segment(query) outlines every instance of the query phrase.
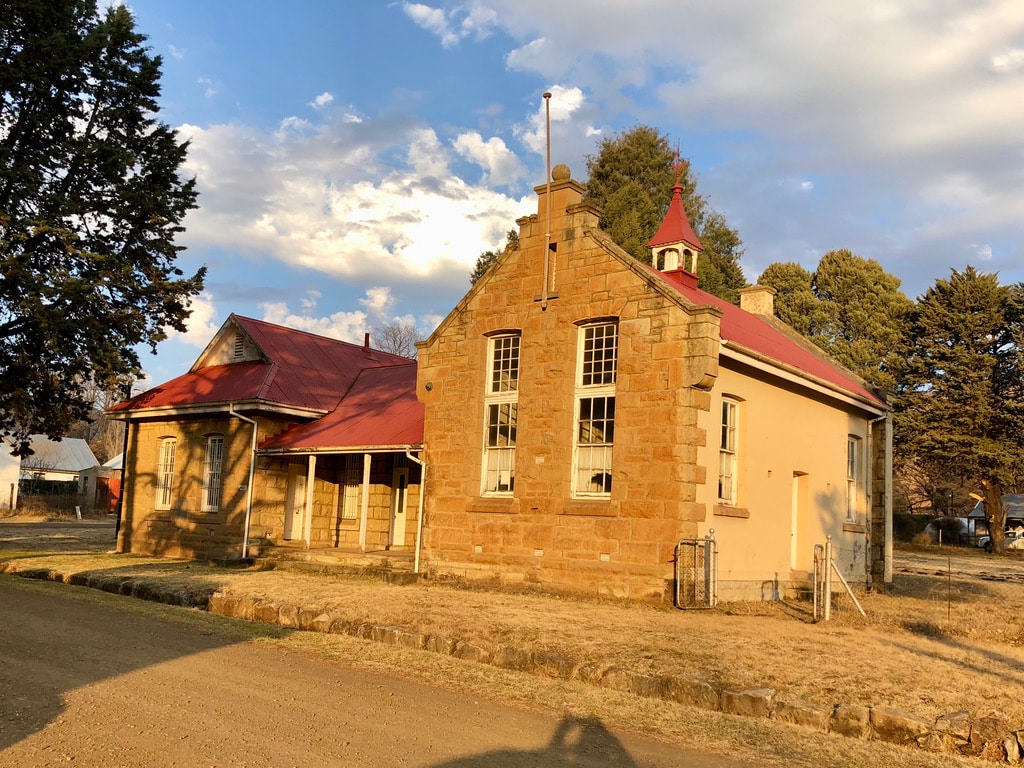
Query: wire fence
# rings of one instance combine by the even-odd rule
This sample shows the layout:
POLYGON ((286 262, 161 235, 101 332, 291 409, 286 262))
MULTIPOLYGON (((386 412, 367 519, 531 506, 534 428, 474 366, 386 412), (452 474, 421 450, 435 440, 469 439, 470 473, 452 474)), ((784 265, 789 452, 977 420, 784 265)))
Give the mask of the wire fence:
POLYGON ((675 554, 675 604, 679 609, 712 608, 717 604, 718 594, 718 574, 717 570, 718 554, 713 528, 706 536, 699 538, 683 538, 677 543, 675 554))

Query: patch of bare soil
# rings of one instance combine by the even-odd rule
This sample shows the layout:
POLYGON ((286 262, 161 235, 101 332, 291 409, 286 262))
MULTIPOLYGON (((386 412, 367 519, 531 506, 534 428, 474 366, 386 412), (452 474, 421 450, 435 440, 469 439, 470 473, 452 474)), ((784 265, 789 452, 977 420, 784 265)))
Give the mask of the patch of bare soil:
POLYGON ((710 611, 688 611, 604 601, 459 588, 427 581, 400 587, 369 579, 282 571, 241 570, 106 553, 81 530, 63 534, 41 527, 45 542, 33 551, 21 532, 12 538, 9 523, 0 523, 0 561, 10 560, 14 550, 25 561, 18 566, 51 568, 64 573, 87 571, 139 576, 171 588, 203 587, 334 613, 352 620, 465 639, 486 646, 512 645, 598 667, 697 677, 728 688, 770 687, 783 699, 797 699, 827 707, 838 703, 891 706, 928 719, 964 709, 979 715, 997 712, 1013 728, 1024 727, 1024 633, 1022 560, 966 550, 897 551, 894 586, 889 592, 858 595, 868 617, 862 618, 845 595, 838 598, 832 622, 813 624, 808 602, 729 604, 710 611))
POLYGON ((100 553, 113 551, 115 544, 115 521, 110 517, 74 519, 63 519, 40 515, 14 515, 0 518, 0 551, 18 550, 36 552, 59 551, 94 552, 100 553))

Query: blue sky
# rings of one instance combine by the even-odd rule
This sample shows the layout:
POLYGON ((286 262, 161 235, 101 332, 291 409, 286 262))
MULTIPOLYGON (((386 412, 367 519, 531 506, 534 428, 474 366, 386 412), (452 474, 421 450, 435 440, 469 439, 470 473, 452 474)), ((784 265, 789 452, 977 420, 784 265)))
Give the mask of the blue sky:
POLYGON ((839 247, 876 260, 915 298, 954 267, 998 271, 1003 282, 1024 281, 1024 6, 1017 0, 892 0, 755 2, 659 0, 477 0, 428 4, 379 1, 129 0, 137 25, 163 60, 161 119, 192 141, 186 173, 197 177, 200 205, 185 221, 183 269, 208 266, 207 289, 195 304, 188 334, 177 334, 142 359, 153 384, 183 373, 231 312, 359 342, 367 328, 394 321, 413 322, 425 337, 463 296, 477 255, 500 245, 515 219, 536 209, 533 187, 544 182, 543 92, 551 91, 552 162, 568 164, 580 182, 599 139, 644 123, 661 130, 692 164, 701 191, 738 231, 746 247, 741 266, 751 283, 770 262, 795 261, 812 270, 825 252, 839 247))

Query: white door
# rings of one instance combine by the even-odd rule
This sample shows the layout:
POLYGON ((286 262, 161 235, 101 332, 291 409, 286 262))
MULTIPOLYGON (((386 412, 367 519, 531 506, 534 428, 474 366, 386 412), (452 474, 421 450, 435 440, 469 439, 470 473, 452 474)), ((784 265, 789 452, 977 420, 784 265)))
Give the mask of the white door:
POLYGON ((393 485, 391 519, 391 529, 390 542, 391 546, 404 546, 406 542, 407 500, 408 474, 408 468, 395 468, 393 478, 393 485))
POLYGON ((306 487, 306 481, 305 468, 300 464, 290 464, 289 470, 284 529, 284 540, 296 540, 302 538, 305 511, 306 487))

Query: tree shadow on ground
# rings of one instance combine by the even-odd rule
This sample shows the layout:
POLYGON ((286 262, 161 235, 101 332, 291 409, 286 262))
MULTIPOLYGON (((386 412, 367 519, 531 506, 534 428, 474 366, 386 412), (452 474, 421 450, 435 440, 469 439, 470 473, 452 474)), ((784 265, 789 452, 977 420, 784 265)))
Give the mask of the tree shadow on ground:
MULTIPOLYGON (((240 640, 213 632, 180 633, 165 629, 166 622, 157 618, 136 616, 129 622, 120 622, 121 616, 92 601, 78 599, 63 586, 26 582, 11 576, 0 576, 0 670, 0 752, 46 727, 65 711, 65 695, 73 690, 171 660, 235 644, 240 640), (110 653, 111 626, 117 622, 117 651, 110 653)), ((281 630, 270 626, 255 630, 275 637, 281 630)))
POLYGON ((598 718, 565 716, 559 723, 548 745, 544 748, 532 750, 494 750, 477 755, 437 764, 434 768, 552 768, 567 766, 581 766, 585 768, 634 768, 637 764, 616 736, 609 731, 598 718))

